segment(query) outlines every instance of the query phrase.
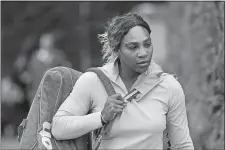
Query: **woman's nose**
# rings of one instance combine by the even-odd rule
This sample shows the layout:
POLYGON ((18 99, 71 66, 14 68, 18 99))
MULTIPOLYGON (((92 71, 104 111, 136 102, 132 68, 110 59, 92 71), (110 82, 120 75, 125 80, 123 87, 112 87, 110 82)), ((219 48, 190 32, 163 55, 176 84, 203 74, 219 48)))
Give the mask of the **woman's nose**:
POLYGON ((138 53, 138 57, 146 57, 148 55, 147 50, 143 47, 141 48, 140 49, 138 53))

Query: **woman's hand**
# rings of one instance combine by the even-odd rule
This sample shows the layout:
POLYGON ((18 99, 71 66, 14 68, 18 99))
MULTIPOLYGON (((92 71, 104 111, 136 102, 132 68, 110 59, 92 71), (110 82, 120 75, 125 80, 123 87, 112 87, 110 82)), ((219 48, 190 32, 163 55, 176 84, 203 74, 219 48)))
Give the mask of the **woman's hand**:
POLYGON ((121 94, 116 93, 116 94, 113 95, 108 97, 108 98, 101 113, 102 113, 102 117, 104 121, 109 122, 114 119, 114 118, 117 114, 122 113, 123 110, 126 105, 126 104, 123 100, 121 94))

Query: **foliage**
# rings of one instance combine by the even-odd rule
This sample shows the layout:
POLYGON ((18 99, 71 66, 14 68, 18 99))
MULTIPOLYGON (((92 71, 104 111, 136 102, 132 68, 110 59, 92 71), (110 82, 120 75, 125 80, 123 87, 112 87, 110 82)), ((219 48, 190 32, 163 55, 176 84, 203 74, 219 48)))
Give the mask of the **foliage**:
POLYGON ((176 72, 184 88, 187 101, 186 103, 187 107, 190 130, 193 141, 196 148, 213 149, 224 149, 224 68, 224 2, 171 2, 170 7, 170 12, 168 15, 167 20, 170 33, 168 34, 170 54, 168 58, 168 64, 165 65, 165 68, 169 68, 170 72, 176 72))

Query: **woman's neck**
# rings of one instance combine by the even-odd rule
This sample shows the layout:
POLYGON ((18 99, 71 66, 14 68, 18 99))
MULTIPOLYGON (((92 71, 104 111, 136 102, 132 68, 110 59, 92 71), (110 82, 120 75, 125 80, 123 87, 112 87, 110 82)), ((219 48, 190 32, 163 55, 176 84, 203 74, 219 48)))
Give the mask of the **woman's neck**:
POLYGON ((139 75, 141 74, 134 71, 130 68, 129 68, 120 62, 120 60, 118 60, 119 74, 122 80, 126 82, 130 82, 134 83, 139 75))

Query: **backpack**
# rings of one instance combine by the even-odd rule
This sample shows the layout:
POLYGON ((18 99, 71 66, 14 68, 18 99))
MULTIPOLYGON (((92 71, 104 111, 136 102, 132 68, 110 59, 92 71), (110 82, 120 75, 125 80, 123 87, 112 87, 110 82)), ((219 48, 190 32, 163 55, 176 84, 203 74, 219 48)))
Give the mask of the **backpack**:
MULTIPOLYGON (((54 149, 58 150, 62 150, 66 149, 71 150, 92 149, 92 144, 93 138, 92 132, 75 139, 67 140, 57 140, 52 136, 51 131, 51 125, 52 119, 54 115, 57 111, 59 107, 70 94, 77 80, 82 74, 81 72, 65 67, 54 67, 56 68, 49 69, 44 75, 38 88, 33 101, 29 112, 27 118, 22 121, 18 128, 18 138, 20 149, 27 149, 31 150, 36 149, 50 150, 54 149)), ((115 91, 110 81, 104 74, 102 71, 96 68, 89 68, 87 71, 95 72, 99 78, 102 82, 109 96, 115 94, 115 91)), ((106 131, 108 126, 105 126, 93 132, 98 133, 95 140, 94 150, 97 150, 100 144, 102 137, 106 131)), ((160 73, 156 76, 160 77, 162 73, 160 73)))
MULTIPOLYGON (((54 67, 56 68, 49 69, 44 75, 38 88, 28 114, 27 118, 22 121, 18 128, 18 138, 20 149, 25 149, 29 150, 38 149, 49 149, 47 150, 56 149, 70 149, 74 150, 81 149, 92 149, 92 133, 89 133, 78 138, 69 140, 55 140, 51 133, 51 125, 52 119, 59 107, 69 95, 72 91, 73 87, 77 80, 82 74, 81 72, 65 67, 54 67)), ((114 89, 111 84, 110 80, 106 77, 102 71, 96 68, 89 68, 87 71, 95 72, 104 85, 107 92, 109 96, 115 93, 114 89)))

